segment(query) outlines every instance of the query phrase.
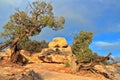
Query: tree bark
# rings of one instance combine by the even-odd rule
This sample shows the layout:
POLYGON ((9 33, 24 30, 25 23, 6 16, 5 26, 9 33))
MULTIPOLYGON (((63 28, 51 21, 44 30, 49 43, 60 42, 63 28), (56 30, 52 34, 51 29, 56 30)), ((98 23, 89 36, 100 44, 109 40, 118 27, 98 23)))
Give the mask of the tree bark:
POLYGON ((11 41, 4 43, 0 45, 0 51, 8 46, 13 42, 11 41))
POLYGON ((9 46, 10 46, 11 50, 11 54, 10 58, 11 62, 16 63, 20 63, 18 62, 23 63, 24 63, 23 58, 24 58, 20 53, 19 49, 17 47, 18 42, 23 38, 27 36, 29 36, 38 28, 32 27, 34 28, 30 28, 32 29, 28 31, 24 34, 18 37, 17 37, 13 40, 0 45, 0 51, 9 46))
MULTIPOLYGON (((11 45, 11 49, 12 51, 11 56, 10 60, 11 58, 11 62, 16 63, 21 63, 19 64, 23 63, 22 64, 24 63, 23 58, 24 60, 24 56, 21 55, 19 49, 18 50, 17 45, 20 40, 21 39, 25 37, 26 36, 30 36, 32 33, 36 28, 33 27, 30 31, 25 34, 24 34, 21 36, 14 39, 11 45)), ((26 62, 26 61, 25 60, 25 62, 26 62)))
POLYGON ((16 63, 18 62, 19 55, 20 55, 19 51, 17 47, 17 44, 20 38, 15 38, 13 41, 12 45, 11 43, 11 57, 10 58, 11 62, 16 63))

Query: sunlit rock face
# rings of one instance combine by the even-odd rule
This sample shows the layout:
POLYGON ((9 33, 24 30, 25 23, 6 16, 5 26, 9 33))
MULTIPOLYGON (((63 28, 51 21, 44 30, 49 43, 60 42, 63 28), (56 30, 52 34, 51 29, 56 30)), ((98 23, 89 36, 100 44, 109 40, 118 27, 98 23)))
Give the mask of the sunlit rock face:
POLYGON ((48 44, 49 48, 61 47, 60 48, 68 47, 68 44, 65 38, 59 37, 57 37, 53 39, 53 41, 48 44))
POLYGON ((115 72, 116 70, 114 66, 110 66, 109 64, 109 66, 105 66, 105 67, 101 65, 95 65, 94 68, 99 71, 107 73, 109 69, 110 72, 115 72))
POLYGON ((73 54, 72 53, 71 47, 69 46, 68 45, 68 44, 65 38, 57 37, 58 38, 54 38, 52 42, 50 42, 48 48, 43 49, 40 54, 41 54, 40 57, 44 62, 49 62, 60 63, 71 62, 72 61, 71 58, 73 54))
POLYGON ((28 60, 28 62, 30 62, 37 63, 42 62, 39 58, 39 56, 38 58, 39 53, 35 53, 31 55, 28 51, 22 50, 21 49, 20 54, 28 60))
MULTIPOLYGON (((54 38, 52 42, 50 42, 48 48, 46 48, 42 49, 42 51, 38 53, 34 53, 32 54, 27 51, 23 50, 20 50, 20 53, 24 58, 28 60, 28 62, 32 62, 36 63, 43 62, 47 62, 51 63, 49 62, 54 63, 66 63, 66 62, 70 63, 72 60, 71 59, 73 54, 72 53, 71 47, 69 46, 68 45, 68 44, 65 38, 59 37, 55 38, 54 38)), ((12 53, 11 49, 6 49, 5 52, 8 56, 11 56, 11 52, 12 53)))
POLYGON ((47 48, 43 49, 41 53, 39 54, 41 54, 40 57, 41 58, 42 58, 44 62, 48 62, 61 63, 70 62, 71 60, 72 53, 71 48, 72 47, 68 47, 66 48, 47 48))

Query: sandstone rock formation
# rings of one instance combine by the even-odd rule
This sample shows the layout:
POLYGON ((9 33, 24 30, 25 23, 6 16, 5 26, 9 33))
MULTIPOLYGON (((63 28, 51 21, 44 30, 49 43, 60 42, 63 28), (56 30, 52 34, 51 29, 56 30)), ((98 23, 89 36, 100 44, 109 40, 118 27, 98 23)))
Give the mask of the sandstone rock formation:
POLYGON ((43 62, 39 59, 38 55, 40 54, 33 54, 31 55, 28 51, 22 50, 21 49, 20 54, 25 57, 28 61, 28 62, 32 62, 36 63, 43 62))
POLYGON ((68 46, 67 42, 65 38, 57 37, 58 38, 54 38, 53 41, 48 44, 49 48, 60 47, 61 48, 68 47, 68 46))
POLYGON ((63 63, 68 62, 69 64, 72 60, 71 59, 73 54, 72 53, 71 47, 69 46, 68 45, 68 44, 65 38, 64 38, 56 37, 58 38, 54 38, 52 42, 50 42, 48 48, 46 48, 41 51, 40 58, 43 62, 48 62, 59 63, 63 63))
POLYGON ((107 73, 105 72, 108 72, 108 70, 112 72, 115 72, 117 70, 112 66, 107 66, 103 67, 102 65, 95 65, 94 68, 99 71, 107 73))
POLYGON ((65 48, 47 48, 43 49, 40 55, 40 59, 44 61, 42 62, 48 62, 61 63, 70 62, 71 60, 71 54, 72 56, 71 48, 69 47, 65 48))
POLYGON ((104 74, 104 77, 105 75, 108 79, 109 78, 113 80, 118 80, 120 77, 119 69, 116 68, 116 67, 109 65, 103 65, 105 66, 100 65, 96 65, 95 64, 94 69, 98 71, 97 72, 104 74), (116 79, 116 78, 117 78, 118 79, 116 79))
MULTIPOLYGON (((72 53, 71 47, 69 46, 68 45, 68 44, 65 38, 59 37, 55 38, 54 38, 52 42, 49 43, 49 47, 44 49, 39 53, 34 53, 31 55, 28 51, 22 50, 21 49, 20 54, 26 59, 24 60, 28 60, 28 62, 34 62, 35 63, 44 62, 59 63, 67 63, 65 62, 71 63, 72 60, 71 59, 73 54, 72 53)), ((10 58, 11 54, 11 49, 6 49, 5 52, 5 54, 9 56, 10 58)))
MULTIPOLYGON (((20 54, 24 57, 23 60, 24 61, 28 60, 26 61, 31 62, 35 62, 33 63, 43 62, 39 59, 38 55, 40 55, 38 53, 34 54, 31 55, 28 51, 22 50, 20 50, 20 54)), ((9 59, 11 55, 11 48, 10 50, 9 48, 4 51, 6 52, 0 52, 0 55, 1 59, 7 59, 5 58, 9 59)))

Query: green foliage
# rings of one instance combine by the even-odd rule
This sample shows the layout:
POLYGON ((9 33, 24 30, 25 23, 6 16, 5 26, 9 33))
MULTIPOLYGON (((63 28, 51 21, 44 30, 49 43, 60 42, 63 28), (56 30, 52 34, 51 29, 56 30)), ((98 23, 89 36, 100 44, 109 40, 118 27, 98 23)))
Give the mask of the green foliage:
POLYGON ((47 48, 48 47, 48 43, 44 40, 43 41, 29 40, 24 41, 26 42, 23 41, 18 44, 18 47, 19 49, 23 49, 30 52, 31 53, 36 52, 40 52, 43 48, 47 48))
POLYGON ((92 57, 92 52, 90 48, 89 47, 90 43, 92 42, 93 34, 94 33, 90 32, 81 31, 78 36, 77 35, 74 39, 74 41, 72 45, 72 50, 78 60, 82 60, 86 62, 90 61, 90 60, 92 57))
MULTIPOLYGON (((63 23, 64 25, 65 21, 64 17, 55 17, 52 11, 53 9, 52 5, 49 3, 47 3, 43 1, 38 1, 34 2, 28 6, 30 7, 28 12, 26 14, 26 11, 21 11, 18 9, 14 14, 10 16, 10 20, 8 22, 3 28, 4 28, 4 32, 2 32, 0 33, 0 37, 6 38, 8 40, 15 40, 13 39, 18 38, 20 39, 19 42, 20 46, 24 44, 30 36, 34 36, 39 34, 43 28, 48 27, 54 30, 58 30, 63 28, 63 23)), ((34 40, 33 44, 35 42, 34 40)))

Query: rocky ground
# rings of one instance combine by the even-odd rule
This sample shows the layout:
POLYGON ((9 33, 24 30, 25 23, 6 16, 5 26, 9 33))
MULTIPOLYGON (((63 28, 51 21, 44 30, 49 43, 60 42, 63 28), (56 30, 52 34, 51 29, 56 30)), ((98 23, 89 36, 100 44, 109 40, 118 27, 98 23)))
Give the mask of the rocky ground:
MULTIPOLYGON (((0 63, 0 80, 16 80, 16 79, 11 79, 13 78, 17 78, 17 79, 17 80, 21 80, 22 79, 18 79, 19 78, 24 74, 27 74, 27 72, 32 71, 32 70, 37 73, 38 73, 41 78, 41 80, 111 80, 104 77, 105 76, 95 73, 93 73, 89 71, 81 71, 75 74, 72 74, 70 68, 68 67, 64 67, 66 66, 62 64, 46 63, 34 63, 28 64, 24 66, 22 66, 15 64, 12 63, 8 60, 1 60, 0 63)), ((116 80, 120 80, 120 79, 113 79, 116 80)), ((23 79, 26 80, 28 79, 23 79)))

